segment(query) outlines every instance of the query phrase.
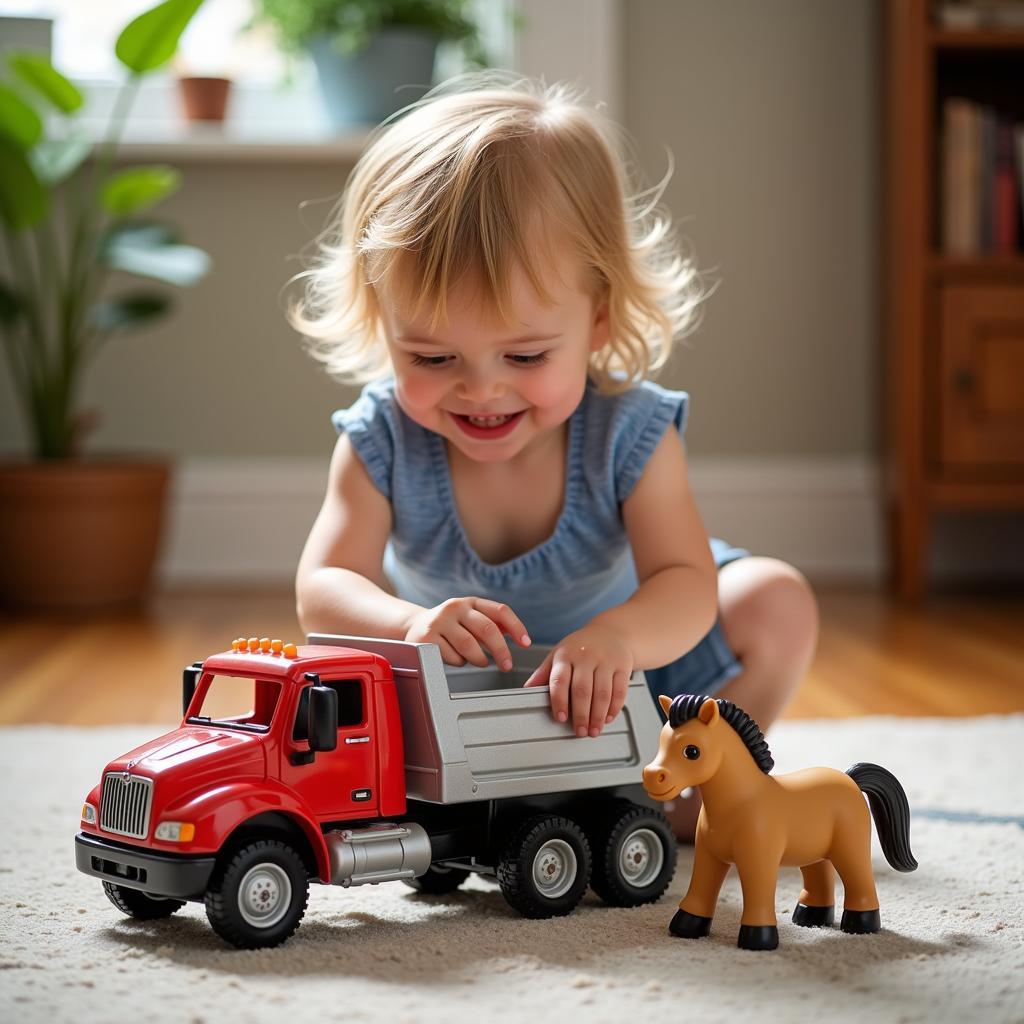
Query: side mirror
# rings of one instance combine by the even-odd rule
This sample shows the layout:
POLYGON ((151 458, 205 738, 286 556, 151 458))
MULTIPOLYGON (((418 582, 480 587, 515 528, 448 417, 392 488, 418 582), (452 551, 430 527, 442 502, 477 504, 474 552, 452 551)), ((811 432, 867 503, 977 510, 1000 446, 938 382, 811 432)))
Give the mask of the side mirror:
POLYGON ((182 706, 182 716, 186 715, 190 704, 194 695, 199 677, 202 669, 202 662, 196 662, 191 665, 186 667, 183 671, 182 706))
POLYGON ((310 751, 322 752, 336 749, 337 743, 338 715, 338 694, 332 687, 313 684, 310 688, 308 727, 308 739, 310 751))

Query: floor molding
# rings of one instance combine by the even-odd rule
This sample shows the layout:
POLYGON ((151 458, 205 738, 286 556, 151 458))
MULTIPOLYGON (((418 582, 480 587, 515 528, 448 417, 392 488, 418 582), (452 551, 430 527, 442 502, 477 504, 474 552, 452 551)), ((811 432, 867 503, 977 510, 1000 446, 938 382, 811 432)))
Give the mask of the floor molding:
MULTIPOLYGON (((791 561, 815 581, 877 581, 882 573, 882 529, 877 468, 868 458, 694 458, 691 463, 692 481, 708 531, 758 552, 791 561)), ((278 459, 192 459, 179 464, 175 476, 160 574, 165 585, 228 583, 277 584, 290 583, 307 533, 321 503, 328 465, 325 459, 282 458, 278 459)))

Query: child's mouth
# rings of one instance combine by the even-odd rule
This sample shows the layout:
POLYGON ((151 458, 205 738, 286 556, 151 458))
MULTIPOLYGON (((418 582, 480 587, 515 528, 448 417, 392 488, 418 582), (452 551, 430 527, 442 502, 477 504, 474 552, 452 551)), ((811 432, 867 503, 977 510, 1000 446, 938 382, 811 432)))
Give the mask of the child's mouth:
POLYGON ((464 433, 475 439, 491 440, 503 438, 511 432, 524 414, 525 410, 521 410, 513 414, 479 417, 451 413, 452 417, 464 433))

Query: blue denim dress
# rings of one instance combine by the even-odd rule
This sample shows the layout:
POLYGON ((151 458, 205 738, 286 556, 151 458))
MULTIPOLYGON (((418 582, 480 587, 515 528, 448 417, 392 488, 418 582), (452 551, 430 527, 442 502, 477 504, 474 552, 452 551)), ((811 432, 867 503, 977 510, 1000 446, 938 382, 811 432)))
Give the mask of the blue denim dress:
MULTIPOLYGON (((602 393, 590 385, 569 421, 564 506, 553 533, 541 544, 499 565, 484 562, 471 547, 456 510, 444 438, 414 423, 397 405, 392 378, 369 383, 353 406, 333 413, 335 429, 346 433, 376 487, 392 503, 393 529, 384 555, 384 570, 399 597, 430 608, 452 597, 469 594, 508 603, 525 624, 534 643, 556 644, 601 612, 630 598, 639 583, 620 511, 666 429, 685 430, 689 396, 645 381, 616 396, 602 393)), ((691 651, 666 666, 644 671, 653 694, 714 693, 742 670, 718 623, 691 651)), ((710 544, 719 567, 749 553, 714 538, 710 544)))

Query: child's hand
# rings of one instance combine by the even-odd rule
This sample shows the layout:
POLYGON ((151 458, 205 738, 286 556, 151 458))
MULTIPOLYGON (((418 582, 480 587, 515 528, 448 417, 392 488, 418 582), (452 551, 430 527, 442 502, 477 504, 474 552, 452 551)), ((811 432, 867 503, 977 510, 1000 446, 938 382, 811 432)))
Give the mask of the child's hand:
POLYGON ((423 610, 412 617, 406 626, 405 641, 438 644, 443 660, 448 664, 460 666, 468 662, 480 667, 487 667, 489 663, 484 648, 491 653, 497 665, 504 671, 512 668, 512 658, 503 634, 508 634, 522 646, 528 646, 531 642, 524 624, 507 605, 479 597, 463 597, 450 599, 435 607, 423 610))
POLYGON ((622 636, 604 627, 587 626, 567 636, 546 658, 525 683, 526 687, 549 685, 552 712, 558 721, 567 721, 571 702, 573 729, 577 736, 598 736, 604 727, 616 717, 624 705, 634 664, 633 653, 622 636))

